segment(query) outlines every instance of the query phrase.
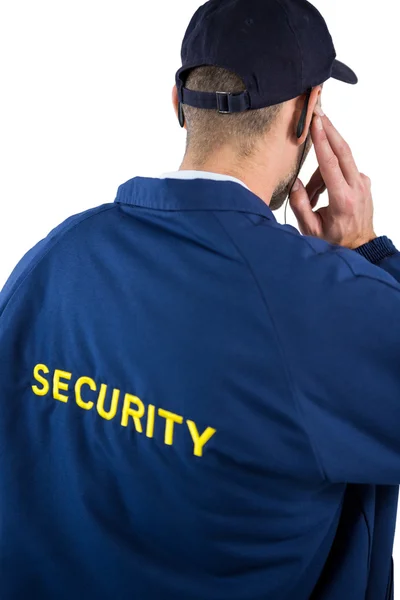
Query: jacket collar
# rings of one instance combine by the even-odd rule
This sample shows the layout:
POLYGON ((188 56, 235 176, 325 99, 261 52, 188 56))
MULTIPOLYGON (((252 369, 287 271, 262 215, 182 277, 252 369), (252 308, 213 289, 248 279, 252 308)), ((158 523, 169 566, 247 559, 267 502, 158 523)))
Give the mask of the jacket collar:
POLYGON ((206 179, 159 179, 135 177, 119 187, 115 202, 154 210, 175 211, 223 211, 240 212, 257 215, 276 222, 275 216, 267 204, 245 187, 235 182, 229 181, 218 181, 206 179))
POLYGON ((178 179, 182 180, 205 179, 219 181, 228 181, 235 182, 241 185, 247 189, 249 189, 244 183, 244 182, 237 178, 228 175, 211 172, 195 170, 181 170, 179 171, 165 174, 161 176, 161 179, 178 179))

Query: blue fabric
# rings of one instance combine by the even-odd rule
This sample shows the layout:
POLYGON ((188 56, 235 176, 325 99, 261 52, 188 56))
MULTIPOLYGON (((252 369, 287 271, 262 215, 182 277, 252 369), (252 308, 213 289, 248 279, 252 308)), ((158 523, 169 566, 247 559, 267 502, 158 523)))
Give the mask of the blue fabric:
POLYGON ((370 262, 377 265, 381 264, 383 260, 390 257, 398 252, 396 248, 391 240, 385 236, 383 236, 372 241, 356 249, 356 252, 363 256, 370 262))
POLYGON ((19 264, 0 295, 0 509, 0 596, 5 599, 190 600, 365 600, 392 598, 391 562, 400 476, 400 344, 400 255, 386 242, 377 266, 355 252, 302 236, 292 227, 279 225, 270 209, 250 191, 232 182, 135 179, 120 187, 116 201, 71 218, 30 251, 19 264))

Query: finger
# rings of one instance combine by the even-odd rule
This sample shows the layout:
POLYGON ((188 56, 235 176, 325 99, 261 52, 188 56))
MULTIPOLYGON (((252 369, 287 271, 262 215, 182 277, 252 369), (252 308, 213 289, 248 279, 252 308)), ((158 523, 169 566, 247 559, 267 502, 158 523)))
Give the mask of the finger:
POLYGON ((313 119, 311 131, 316 154, 321 174, 324 181, 329 191, 334 192, 338 192, 342 191, 344 187, 349 187, 340 166, 339 161, 330 144, 323 126, 322 119, 318 116, 313 119))
POLYGON ((310 200, 310 204, 313 210, 314 209, 315 209, 318 204, 319 200, 321 196, 326 190, 327 189, 325 185, 324 186, 318 189, 310 200))
POLYGON ((325 114, 322 119, 326 135, 332 149, 336 156, 338 157, 340 166, 344 176, 349 185, 352 185, 358 181, 359 177, 359 171, 349 145, 344 139, 325 114))
POLYGON ((308 194, 311 206, 314 210, 318 202, 320 195, 326 191, 326 185, 323 179, 319 167, 313 175, 310 180, 306 187, 306 190, 308 194))
POLYGON ((369 177, 363 173, 360 173, 361 178, 364 183, 369 190, 373 189, 372 188, 372 182, 370 178, 371 177, 369 177))
POLYGON ((319 215, 313 212, 307 192, 302 182, 299 179, 297 180, 298 186, 295 185, 290 196, 290 205, 298 221, 301 233, 305 235, 319 236, 321 233, 321 221, 319 215))

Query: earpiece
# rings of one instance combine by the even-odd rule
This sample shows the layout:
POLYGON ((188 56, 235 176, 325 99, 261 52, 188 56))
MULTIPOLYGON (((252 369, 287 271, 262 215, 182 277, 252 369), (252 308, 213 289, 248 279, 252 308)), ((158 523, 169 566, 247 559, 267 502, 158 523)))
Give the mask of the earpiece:
POLYGON ((182 128, 184 128, 185 124, 185 118, 184 113, 183 106, 181 102, 179 102, 178 109, 178 113, 179 123, 182 128))
POLYGON ((299 140, 302 136, 304 132, 306 121, 308 110, 312 89, 308 89, 306 101, 300 118, 300 120, 298 126, 297 133, 297 137, 299 140))
MULTIPOLYGON (((300 139, 304 132, 308 110, 312 89, 308 89, 306 101, 300 119, 297 130, 297 138, 300 139)), ((287 223, 287 208, 289 201, 290 195, 292 191, 294 184, 296 181, 302 167, 305 154, 307 148, 307 144, 305 141, 303 148, 302 155, 300 161, 300 165, 297 173, 290 188, 287 201, 285 208, 285 212, 284 216, 285 220, 285 226, 287 223)))

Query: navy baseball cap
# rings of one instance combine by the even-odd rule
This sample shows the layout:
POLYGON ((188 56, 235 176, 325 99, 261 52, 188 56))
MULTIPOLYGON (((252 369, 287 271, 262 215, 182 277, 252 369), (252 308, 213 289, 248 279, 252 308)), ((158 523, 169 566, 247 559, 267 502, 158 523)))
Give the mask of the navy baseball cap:
POLYGON ((336 51, 326 23, 319 11, 306 0, 210 0, 197 10, 190 23, 184 38, 182 49, 182 68, 177 72, 176 81, 180 103, 200 108, 217 110, 221 113, 234 113, 271 106, 297 97, 332 78, 351 84, 356 84, 358 80, 354 72, 344 64, 336 59, 336 51), (220 92, 214 93, 187 90, 185 86, 186 77, 193 68, 202 66, 214 66, 223 68, 237 74, 245 83, 246 91, 241 93, 220 92))

